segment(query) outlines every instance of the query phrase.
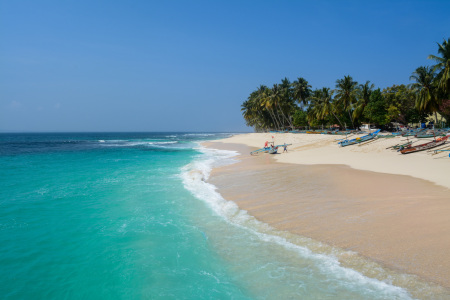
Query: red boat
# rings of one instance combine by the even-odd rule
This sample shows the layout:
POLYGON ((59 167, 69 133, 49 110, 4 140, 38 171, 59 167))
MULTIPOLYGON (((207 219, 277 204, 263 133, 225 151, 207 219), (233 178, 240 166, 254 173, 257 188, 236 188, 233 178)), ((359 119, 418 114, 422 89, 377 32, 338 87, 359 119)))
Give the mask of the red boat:
POLYGON ((402 154, 406 154, 414 152, 421 151, 429 149, 445 144, 449 137, 450 136, 445 136, 436 139, 433 141, 423 144, 415 146, 411 146, 404 149, 400 151, 402 154))

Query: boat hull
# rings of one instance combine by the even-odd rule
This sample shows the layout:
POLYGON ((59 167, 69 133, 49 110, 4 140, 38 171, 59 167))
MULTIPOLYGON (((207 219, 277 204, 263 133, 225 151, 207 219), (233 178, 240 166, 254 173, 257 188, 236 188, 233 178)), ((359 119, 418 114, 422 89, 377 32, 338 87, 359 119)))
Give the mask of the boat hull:
POLYGON ((424 144, 406 148, 400 151, 402 155, 403 154, 407 154, 416 152, 430 149, 445 144, 448 139, 448 136, 447 136, 440 139, 427 143, 424 144))
POLYGON ((350 146, 350 145, 359 144, 370 140, 376 137, 380 130, 377 130, 377 131, 368 135, 357 138, 350 140, 345 140, 338 143, 341 147, 350 146))
POLYGON ((279 147, 273 147, 275 148, 271 148, 268 152, 270 154, 277 154, 278 148, 279 147))

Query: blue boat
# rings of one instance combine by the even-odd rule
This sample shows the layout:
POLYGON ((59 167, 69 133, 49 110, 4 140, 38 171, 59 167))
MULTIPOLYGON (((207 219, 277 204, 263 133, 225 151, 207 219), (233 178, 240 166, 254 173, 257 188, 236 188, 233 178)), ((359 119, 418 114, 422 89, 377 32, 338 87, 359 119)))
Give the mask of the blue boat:
POLYGON ((338 143, 341 147, 343 147, 355 144, 359 144, 366 141, 370 140, 376 137, 380 130, 378 130, 374 132, 364 136, 349 140, 344 140, 338 143))

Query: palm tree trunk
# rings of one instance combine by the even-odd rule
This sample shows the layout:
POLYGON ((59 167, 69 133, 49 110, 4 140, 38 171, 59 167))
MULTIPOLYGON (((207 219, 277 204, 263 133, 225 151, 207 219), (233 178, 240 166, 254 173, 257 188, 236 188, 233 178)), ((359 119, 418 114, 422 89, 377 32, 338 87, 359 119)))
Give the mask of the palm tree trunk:
POLYGON ((339 118, 335 115, 333 111, 332 112, 332 113, 336 119, 337 119, 340 124, 343 129, 344 127, 341 122, 339 118))
POLYGON ((434 130, 438 122, 437 117, 437 111, 433 112, 435 113, 435 119, 434 128, 433 128, 434 130))
POLYGON ((283 125, 283 122, 281 120, 280 113, 279 115, 278 109, 275 109, 276 114, 275 115, 277 118, 279 124, 279 128, 278 128, 280 131, 283 125))
POLYGON ((287 116, 285 115, 283 110, 282 110, 280 105, 278 104, 280 111, 281 109, 282 114, 286 121, 287 121, 288 125, 292 126, 291 127, 291 129, 293 125, 290 121, 289 118, 285 117, 287 116))
POLYGON ((279 126, 278 121, 275 114, 274 110, 271 108, 270 108, 269 112, 273 113, 272 114, 272 118, 276 127, 275 129, 279 129, 279 126))
POLYGON ((349 115, 352 123, 352 128, 355 129, 353 120, 352 116, 350 112, 350 110, 348 110, 349 115))

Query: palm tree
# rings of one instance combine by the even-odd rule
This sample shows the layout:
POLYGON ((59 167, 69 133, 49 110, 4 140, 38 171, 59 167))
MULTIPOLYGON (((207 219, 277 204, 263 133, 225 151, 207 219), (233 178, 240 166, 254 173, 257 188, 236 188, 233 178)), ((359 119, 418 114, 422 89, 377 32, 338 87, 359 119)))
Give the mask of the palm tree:
POLYGON ((288 78, 285 77, 279 86, 280 90, 281 88, 280 108, 282 112, 283 115, 287 121, 289 125, 293 128, 292 119, 292 114, 294 110, 295 106, 295 104, 292 96, 293 92, 292 90, 292 86, 288 78))
POLYGON ((335 113, 335 108, 333 104, 333 98, 334 91, 331 91, 330 88, 327 88, 323 87, 319 94, 321 106, 321 110, 319 113, 322 120, 326 117, 331 114, 335 117, 343 129, 342 123, 335 113))
POLYGON ((437 43, 439 47, 438 52, 441 56, 429 55, 427 59, 434 59, 437 63, 433 68, 433 72, 438 72, 437 76, 439 84, 438 83, 439 88, 446 93, 450 93, 450 37, 446 42, 445 38, 442 44, 437 43))
POLYGON ((301 77, 300 76, 297 80, 292 83, 293 91, 293 99, 299 103, 300 104, 305 105, 307 104, 307 100, 311 95, 311 87, 305 79, 301 77))
POLYGON ((258 91, 253 91, 245 102, 241 106, 241 110, 244 118, 248 126, 253 126, 258 129, 264 128, 266 122, 259 104, 258 101, 259 94, 258 91))
POLYGON ((261 108, 269 113, 271 120, 272 118, 272 123, 275 127, 275 129, 279 129, 280 127, 280 123, 278 119, 277 118, 275 111, 276 108, 273 100, 272 93, 273 93, 271 89, 263 85, 261 85, 258 90, 259 95, 258 98, 258 102, 261 108))
POLYGON ((278 120, 283 127, 286 123, 281 119, 280 112, 285 121, 287 121, 287 124, 292 126, 292 124, 290 124, 290 120, 286 116, 284 112, 285 109, 286 111, 289 107, 289 99, 285 97, 285 90, 284 90, 282 85, 278 84, 274 84, 271 90, 272 92, 270 97, 273 105, 277 108, 278 120))
POLYGON ((351 120, 354 129, 354 124, 351 112, 353 108, 353 104, 357 102, 358 90, 358 83, 353 80, 351 76, 345 76, 344 78, 336 81, 336 99, 338 103, 342 105, 345 111, 347 111, 351 120))
POLYGON ((370 84, 370 81, 366 81, 366 83, 364 84, 360 84, 359 87, 359 99, 357 103, 353 112, 353 117, 355 120, 359 120, 363 114, 365 108, 369 102, 370 96, 374 88, 374 84, 370 84))
POLYGON ((257 90, 257 98, 256 105, 260 107, 260 108, 263 113, 266 112, 270 118, 270 122, 266 121, 266 129, 269 128, 273 127, 278 128, 279 126, 274 113, 270 95, 271 93, 271 89, 264 85, 260 85, 258 89, 257 90))
POLYGON ((415 89, 416 95, 416 108, 420 111, 431 112, 435 112, 435 119, 437 123, 437 112, 439 108, 439 103, 438 99, 436 95, 437 90, 435 84, 435 78, 436 76, 434 71, 431 67, 425 66, 421 66, 414 71, 410 77, 410 80, 416 80, 411 86, 415 89))
POLYGON ((309 105, 307 111, 307 118, 309 123, 311 123, 316 120, 321 120, 321 118, 322 104, 320 95, 321 91, 317 89, 312 92, 312 96, 308 97, 309 105))

